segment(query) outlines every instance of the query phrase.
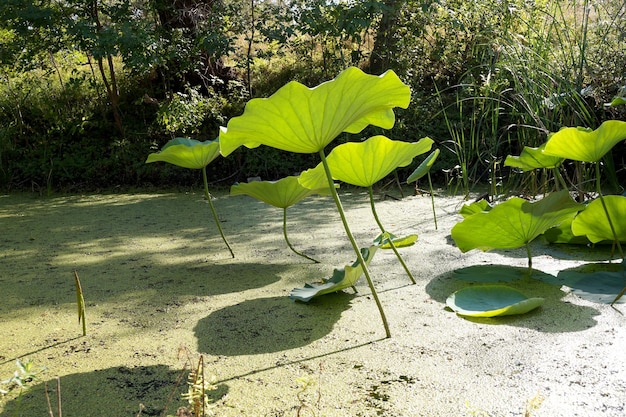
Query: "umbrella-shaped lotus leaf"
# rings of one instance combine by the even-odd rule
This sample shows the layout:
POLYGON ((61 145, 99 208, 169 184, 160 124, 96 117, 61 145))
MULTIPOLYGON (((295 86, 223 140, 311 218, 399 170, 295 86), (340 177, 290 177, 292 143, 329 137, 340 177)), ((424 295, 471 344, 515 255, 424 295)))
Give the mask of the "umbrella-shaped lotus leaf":
POLYGON ((187 138, 176 138, 167 142, 162 148, 160 152, 149 154, 146 163, 161 161, 189 169, 201 169, 205 167, 220 155, 219 139, 203 142, 187 138))
POLYGON ((465 218, 462 222, 456 224, 452 229, 451 234, 457 246, 463 253, 472 249, 480 249, 484 251, 495 249, 509 249, 521 247, 527 244, 550 228, 573 216, 585 206, 573 201, 567 191, 563 190, 552 194, 537 202, 530 202, 520 198, 514 197, 496 206, 488 212, 480 212, 465 218))
POLYGON ((276 181, 257 181, 249 183, 242 183, 231 186, 231 195, 248 195, 276 207, 283 208, 289 207, 297 203, 303 199, 313 194, 329 195, 330 191, 327 186, 316 189, 309 189, 301 186, 296 176, 289 176, 276 181))
MULTIPOLYGON (((308 302, 314 297, 335 292, 354 286, 363 273, 363 267, 357 259, 352 265, 347 265, 342 269, 335 269, 331 278, 323 279, 320 284, 307 284, 302 288, 296 288, 291 291, 290 298, 299 301, 308 302)), ((369 265, 377 249, 377 246, 371 246, 368 248, 361 248, 361 252, 366 264, 369 265)))
MULTIPOLYGON (((586 209, 579 214, 572 222, 572 233, 576 236, 585 236, 593 243, 600 242, 606 240, 614 242, 615 238, 600 199, 596 199, 589 203, 586 209)), ((617 238, 621 242, 626 242, 626 197, 617 195, 611 195, 603 197, 608 213, 613 220, 613 224, 617 238)))
POLYGON ((369 75, 357 68, 350 67, 338 75, 335 79, 321 84, 313 88, 309 88, 297 82, 290 82, 268 98, 253 99, 248 102, 242 115, 231 119, 226 128, 222 128, 220 134, 221 153, 226 156, 242 145, 251 148, 264 145, 296 153, 317 153, 342 132, 358 133, 370 124, 389 130, 395 124, 394 107, 408 108, 410 100, 410 88, 402 82, 393 71, 388 71, 379 76, 369 75))
POLYGON ((535 169, 548 168, 554 168, 558 166, 562 163, 563 159, 562 157, 548 155, 543 152, 545 148, 546 144, 544 144, 536 148, 525 146, 519 156, 508 155, 503 165, 521 169, 524 171, 531 171, 535 169))
POLYGON ((613 146, 626 138, 626 122, 615 120, 609 120, 602 123, 598 129, 594 130, 578 127, 571 127, 562 129, 551 136, 546 144, 544 151, 545 154, 585 162, 598 162, 613 146))
POLYGON ((432 167, 438 156, 440 152, 439 149, 435 149, 411 174, 407 179, 407 185, 418 180, 428 173, 432 167))
POLYGON ((433 143, 431 138, 423 138, 417 142, 412 143, 392 140, 381 135, 371 137, 363 142, 352 142, 343 144, 334 148, 327 158, 328 163, 334 179, 357 186, 368 187, 382 179, 398 167, 409 165, 416 156, 429 151, 433 143))
POLYGON ((541 298, 528 298, 522 293, 510 287, 502 285, 479 285, 465 288, 456 292, 449 297, 446 302, 447 306, 458 314, 463 316, 474 317, 492 317, 509 315, 524 314, 542 305, 545 299, 541 298))

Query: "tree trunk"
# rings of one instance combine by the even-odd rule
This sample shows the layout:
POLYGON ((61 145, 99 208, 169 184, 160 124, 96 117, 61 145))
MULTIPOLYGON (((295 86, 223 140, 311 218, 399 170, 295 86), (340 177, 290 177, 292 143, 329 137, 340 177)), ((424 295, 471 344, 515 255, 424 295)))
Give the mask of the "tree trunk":
MULTIPOLYGON (((102 56, 96 57, 100 73, 105 86, 113 114, 115 126, 122 137, 125 136, 119 111, 119 93, 112 56, 108 54, 106 55, 109 68, 109 74, 111 81, 110 83, 105 72, 102 56)), ((91 14, 95 25, 98 32, 102 31, 103 27, 99 17, 98 0, 94 0, 92 4, 91 14)))
POLYGON ((374 45, 369 62, 369 71, 374 74, 379 74, 392 67, 397 53, 396 36, 396 30, 400 16, 401 8, 403 4, 403 0, 384 0, 384 7, 375 38, 374 45))

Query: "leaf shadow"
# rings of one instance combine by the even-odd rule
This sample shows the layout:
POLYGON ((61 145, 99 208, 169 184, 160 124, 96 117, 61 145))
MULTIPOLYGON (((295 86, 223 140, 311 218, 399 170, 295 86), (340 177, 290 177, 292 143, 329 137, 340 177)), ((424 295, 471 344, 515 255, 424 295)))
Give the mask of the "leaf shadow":
MULTIPOLYGON (((62 376, 60 382, 63 415, 73 416, 90 415, 95 412, 100 417, 136 416, 140 409, 140 403, 144 408, 139 415, 146 416, 158 416, 175 413, 176 409, 183 404, 180 394, 188 389, 184 375, 177 387, 177 381, 181 376, 181 372, 162 365, 153 366, 116 367, 62 376), (168 405, 170 395, 172 399, 168 405)), ((33 386, 18 399, 7 402, 4 411, 6 416, 21 415, 41 416, 49 415, 46 398, 45 387, 43 382, 33 386), (20 414, 21 410, 27 414, 20 414), (24 405, 28 410, 23 410, 24 405)), ((57 385, 55 380, 47 381, 47 389, 53 411, 57 416, 57 385)), ((207 391, 207 395, 211 401, 217 401, 228 393, 229 387, 221 382, 214 391, 207 391)))
MULTIPOLYGON (((563 300, 564 293, 558 286, 535 279, 520 279, 506 282, 506 285, 521 291, 528 297, 540 297, 545 299, 544 304, 539 308, 525 314, 492 318, 458 318, 478 323, 497 325, 505 325, 523 327, 546 333, 562 333, 583 331, 598 324, 594 317, 600 314, 595 308, 574 304, 563 300)), ((448 296, 461 289, 474 284, 453 277, 453 270, 433 278, 426 286, 426 291, 432 299, 443 304, 443 308, 453 314, 451 310, 445 305, 448 296)), ((506 265, 495 265, 500 268, 506 268, 506 265)), ((494 282, 493 277, 489 277, 489 282, 494 282)))
POLYGON ((315 299, 307 304, 295 302, 284 296, 252 299, 216 311, 199 321, 193 329, 198 342, 198 351, 206 354, 232 356, 279 352, 305 346, 321 338, 330 333, 343 312, 349 308, 353 295, 341 292, 315 299))
MULTIPOLYGON (((575 295, 586 300, 598 303, 610 304, 615 298, 626 286, 626 271, 623 264, 611 263, 590 263, 567 269, 560 271, 555 279, 555 283, 569 287, 575 295)), ((622 297, 614 304, 626 304, 626 297, 622 297)))

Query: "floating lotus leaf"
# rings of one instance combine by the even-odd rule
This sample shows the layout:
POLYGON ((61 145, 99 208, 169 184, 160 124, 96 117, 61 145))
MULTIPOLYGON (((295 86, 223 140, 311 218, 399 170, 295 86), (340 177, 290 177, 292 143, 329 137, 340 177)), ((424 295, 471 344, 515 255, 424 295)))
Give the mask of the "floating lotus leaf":
POLYGON ((350 67, 338 75, 335 79, 321 84, 313 88, 309 88, 297 82, 289 82, 269 98, 252 99, 248 102, 242 115, 231 119, 226 128, 222 128, 220 134, 221 153, 226 156, 242 145, 251 148, 264 145, 296 153, 317 153, 338 136, 341 132, 358 133, 370 124, 388 130, 395 124, 394 107, 408 108, 410 100, 410 88, 402 82, 393 71, 388 71, 379 76, 369 75, 357 68, 350 67))
POLYGON ((529 298, 519 291, 507 286, 501 285, 480 285, 465 288, 456 292, 450 296, 446 301, 447 306, 460 315, 471 317, 491 317, 522 314, 526 313, 542 305, 545 300, 542 298, 529 298))
POLYGON ((563 159, 562 157, 548 155, 543 152, 546 145, 545 143, 537 148, 525 146, 519 156, 508 155, 503 165, 522 169, 524 171, 530 171, 543 168, 554 168, 558 166, 562 163, 563 159))
MULTIPOLYGON (((290 293, 290 298, 294 300, 306 302, 310 301, 314 297, 339 291, 354 286, 363 273, 363 267, 357 259, 352 265, 347 265, 342 269, 335 269, 331 278, 324 279, 318 284, 307 284, 302 288, 295 288, 290 293)), ((366 264, 369 265, 378 247, 376 246, 371 246, 368 248, 362 248, 361 253, 366 264)))
POLYGON ((573 201, 566 190, 554 193, 536 202, 530 202, 520 198, 512 198, 496 206, 488 212, 480 212, 465 218, 462 222, 456 224, 452 229, 451 234, 457 246, 463 253, 472 249, 480 249, 484 251, 495 249, 510 249, 522 247, 527 244, 550 228, 573 216, 584 206, 573 201))
POLYGON ((281 208, 287 208, 297 203, 303 199, 313 194, 329 195, 330 191, 327 186, 316 189, 309 189, 301 186, 296 176, 289 176, 276 181, 258 181, 247 183, 236 184, 231 187, 231 195, 247 195, 253 197, 273 206, 281 208))
POLYGON ((418 180, 428 173, 434 164, 440 152, 439 148, 434 150, 434 151, 430 153, 428 157, 411 173, 407 179, 407 185, 418 180))
POLYGON ((544 151, 545 154, 579 161, 590 162, 598 162, 613 146, 626 138, 626 122, 615 120, 609 120, 602 123, 598 129, 594 130, 578 127, 574 127, 564 128, 552 135, 547 142, 544 151))
POLYGON ((152 153, 148 155, 146 163, 161 161, 173 164, 184 168, 193 169, 201 169, 205 167, 220 155, 219 139, 203 142, 187 138, 176 138, 167 142, 158 153, 152 153))
MULTIPOLYGON (((572 222, 571 229, 574 236, 586 236, 593 243, 604 241, 614 241, 615 239, 602 204, 602 199, 596 199, 589 203, 586 209, 580 213, 576 217, 572 222)), ((626 241, 626 197, 619 195, 612 195, 603 197, 609 215, 612 221, 617 237, 620 242, 626 241)))
MULTIPOLYGON (((429 138, 423 138, 419 141, 411 143, 391 140, 384 136, 380 135, 371 137, 363 142, 351 142, 336 146, 326 158, 333 178, 356 186, 369 187, 385 177, 398 167, 409 165, 416 156, 426 152, 431 148, 433 141, 429 138)), ((316 168, 301 173, 301 182, 306 188, 320 183, 324 170, 319 164, 316 168)))

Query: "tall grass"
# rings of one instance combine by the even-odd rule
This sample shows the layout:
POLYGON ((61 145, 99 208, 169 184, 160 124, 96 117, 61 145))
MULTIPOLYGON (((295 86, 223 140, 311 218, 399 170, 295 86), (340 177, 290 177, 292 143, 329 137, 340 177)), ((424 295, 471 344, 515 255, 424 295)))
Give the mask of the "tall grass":
MULTIPOLYGON (((606 118, 603 107, 610 86, 602 85, 604 79, 597 76, 601 64, 606 58, 602 52, 603 48, 619 44, 616 40, 626 35, 626 30, 620 22, 626 12, 626 2, 620 6, 608 1, 570 0, 559 2, 536 2, 531 6, 518 1, 504 23, 509 29, 494 33, 494 39, 487 44, 480 45, 477 64, 463 74, 460 83, 437 92, 444 121, 451 139, 442 143, 453 155, 461 171, 460 179, 464 192, 468 193, 474 183, 490 183, 490 195, 498 194, 498 166, 507 153, 518 154, 524 146, 537 147, 547 139, 548 134, 566 126, 581 126, 595 128, 606 118), (449 96, 454 92, 456 99, 446 104, 440 97, 449 96)), ((540 180, 532 173, 523 178, 508 176, 506 186, 501 190, 537 192, 539 183, 545 183, 545 179, 540 180)), ((568 179, 584 193, 592 183, 589 170, 577 164, 567 168, 568 179)), ((617 59, 624 60, 624 51, 616 52, 617 59)))

